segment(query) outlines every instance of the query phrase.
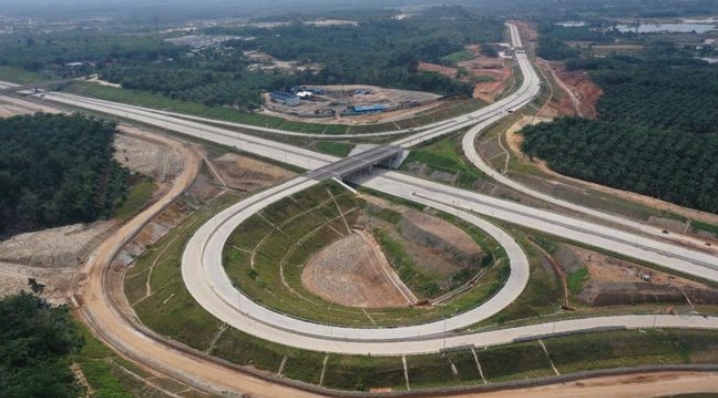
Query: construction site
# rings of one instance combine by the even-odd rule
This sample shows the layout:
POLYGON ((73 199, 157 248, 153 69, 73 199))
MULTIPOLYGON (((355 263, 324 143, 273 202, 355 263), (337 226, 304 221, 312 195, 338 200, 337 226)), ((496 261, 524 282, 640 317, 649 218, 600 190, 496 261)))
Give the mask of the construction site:
POLYGON ((420 112, 425 111, 439 105, 441 96, 425 92, 391 89, 362 85, 330 85, 326 86, 306 86, 296 87, 289 91, 276 91, 264 94, 265 104, 265 113, 308 121, 334 123, 338 120, 345 122, 351 120, 355 122, 385 120, 400 117, 407 117, 420 112))

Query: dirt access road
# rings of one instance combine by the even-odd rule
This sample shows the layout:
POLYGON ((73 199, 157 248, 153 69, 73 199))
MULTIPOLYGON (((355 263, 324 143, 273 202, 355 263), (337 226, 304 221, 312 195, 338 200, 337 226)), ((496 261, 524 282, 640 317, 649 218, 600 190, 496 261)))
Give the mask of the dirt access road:
POLYGON ((79 311, 84 320, 103 341, 124 356, 135 360, 149 367, 197 387, 216 392, 237 391, 260 397, 312 397, 317 396, 283 386, 274 384, 220 365, 208 360, 186 354, 163 344, 139 332, 114 309, 104 287, 104 272, 118 251, 148 222, 177 198, 191 185, 198 173, 202 162, 200 154, 194 149, 176 141, 142 132, 137 130, 136 133, 160 141, 182 153, 185 162, 183 171, 175 180, 171 189, 155 203, 123 226, 97 248, 83 268, 79 292, 76 298, 80 305, 79 311))
POLYGON ((718 391, 718 373, 687 372, 683 373, 667 372, 655 372, 657 373, 612 376, 596 378, 532 388, 509 390, 486 393, 468 394, 464 397, 477 398, 511 398, 518 397, 545 398, 596 398, 601 397, 624 398, 645 398, 664 397, 669 395, 713 392, 718 391))

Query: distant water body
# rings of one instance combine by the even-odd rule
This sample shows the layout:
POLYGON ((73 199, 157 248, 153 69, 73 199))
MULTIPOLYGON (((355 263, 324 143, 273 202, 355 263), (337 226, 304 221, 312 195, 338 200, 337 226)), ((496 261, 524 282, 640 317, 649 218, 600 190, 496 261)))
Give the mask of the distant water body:
MULTIPOLYGON (((638 33, 649 33, 670 32, 687 33, 695 31, 697 33, 704 33, 709 31, 718 29, 716 26, 709 24, 687 23, 680 23, 678 24, 641 24, 638 28, 638 33)), ((636 27, 629 25, 617 25, 617 29, 621 32, 630 32, 635 31, 636 27)))

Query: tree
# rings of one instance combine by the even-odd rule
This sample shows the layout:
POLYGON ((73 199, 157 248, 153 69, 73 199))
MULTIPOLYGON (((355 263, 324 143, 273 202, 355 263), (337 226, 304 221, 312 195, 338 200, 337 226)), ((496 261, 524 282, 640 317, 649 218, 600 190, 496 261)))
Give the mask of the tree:
POLYGON ((81 395, 82 389, 75 381, 74 375, 70 369, 70 356, 82 346, 83 340, 65 307, 52 308, 41 299, 26 293, 0 299, 0 376, 0 395, 4 398, 75 398, 81 395))

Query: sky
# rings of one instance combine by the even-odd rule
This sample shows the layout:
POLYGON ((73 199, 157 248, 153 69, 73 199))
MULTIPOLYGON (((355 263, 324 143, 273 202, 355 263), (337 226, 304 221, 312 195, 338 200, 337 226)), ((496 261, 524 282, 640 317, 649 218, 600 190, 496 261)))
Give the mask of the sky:
POLYGON ((276 14, 303 13, 345 9, 354 7, 373 8, 426 4, 458 3, 460 0, 0 0, 0 13, 28 16, 36 16, 66 18, 74 14, 80 16, 90 13, 115 13, 124 14, 144 11, 160 14, 164 12, 171 14, 177 14, 183 12, 197 13, 196 17, 214 13, 220 15, 236 17, 250 17, 276 14))

